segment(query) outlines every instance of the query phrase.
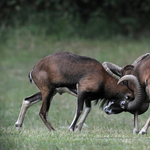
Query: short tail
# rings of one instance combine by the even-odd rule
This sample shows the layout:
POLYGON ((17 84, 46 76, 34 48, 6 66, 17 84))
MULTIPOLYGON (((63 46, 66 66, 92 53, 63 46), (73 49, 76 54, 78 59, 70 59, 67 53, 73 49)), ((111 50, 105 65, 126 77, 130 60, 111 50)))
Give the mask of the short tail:
POLYGON ((28 75, 30 83, 34 82, 32 78, 32 74, 31 76, 32 70, 28 75))

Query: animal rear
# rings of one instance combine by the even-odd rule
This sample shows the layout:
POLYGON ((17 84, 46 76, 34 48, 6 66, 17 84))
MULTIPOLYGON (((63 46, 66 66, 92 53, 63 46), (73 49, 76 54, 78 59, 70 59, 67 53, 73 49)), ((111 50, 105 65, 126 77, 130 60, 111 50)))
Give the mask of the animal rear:
POLYGON ((28 74, 28 77, 31 84, 33 80, 32 77, 31 73, 32 71, 28 74))

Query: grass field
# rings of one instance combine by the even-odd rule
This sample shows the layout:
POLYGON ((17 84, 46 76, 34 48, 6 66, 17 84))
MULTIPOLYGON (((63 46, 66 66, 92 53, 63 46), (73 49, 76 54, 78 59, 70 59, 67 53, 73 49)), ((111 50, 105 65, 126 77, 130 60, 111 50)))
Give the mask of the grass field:
MULTIPOLYGON (((132 135, 133 125, 133 115, 128 113, 124 113, 117 115, 113 115, 109 116, 103 112, 103 110, 99 109, 99 105, 96 106, 92 105, 92 110, 87 119, 81 133, 76 132, 72 133, 67 131, 69 126, 73 119, 76 107, 76 98, 72 96, 65 94, 61 96, 57 94, 53 99, 49 113, 49 119, 57 131, 58 132, 49 132, 38 115, 41 106, 41 102, 30 107, 27 112, 23 126, 21 131, 17 131, 14 125, 19 114, 23 99, 28 96, 37 92, 38 90, 34 84, 30 84, 27 75, 34 65, 37 62, 44 57, 55 52, 66 51, 78 54, 92 57, 101 62, 108 61, 115 63, 121 66, 132 63, 136 58, 145 53, 150 52, 150 44, 149 39, 143 38, 136 40, 119 37, 108 39, 98 38, 100 39, 88 39, 76 38, 64 39, 51 36, 39 36, 34 34, 26 29, 21 28, 20 30, 15 30, 9 35, 5 41, 0 43, 0 150, 41 150, 45 149, 56 150, 89 150, 93 149, 95 150, 99 149, 104 150, 145 150, 150 149, 150 132, 146 135, 132 135)), ((139 117, 139 126, 142 127, 149 115, 150 111, 149 110, 144 114, 139 117)))

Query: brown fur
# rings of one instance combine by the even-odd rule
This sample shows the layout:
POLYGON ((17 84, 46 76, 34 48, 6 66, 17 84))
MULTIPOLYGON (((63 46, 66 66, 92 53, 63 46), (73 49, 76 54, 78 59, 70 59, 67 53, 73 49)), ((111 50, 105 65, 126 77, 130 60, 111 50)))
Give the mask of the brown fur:
POLYGON ((85 102, 87 112, 84 113, 84 117, 80 120, 80 122, 77 126, 80 131, 84 121, 91 108, 91 101, 94 100, 99 100, 99 99, 103 100, 102 105, 103 105, 113 99, 116 100, 124 100, 128 96, 132 101, 133 97, 133 93, 124 85, 122 84, 117 85, 117 80, 113 78, 106 72, 101 63, 94 59, 65 52, 59 52, 61 53, 56 53, 48 56, 44 58, 35 65, 29 76, 31 82, 32 79, 41 92, 42 98, 42 106, 39 114, 41 118, 49 130, 55 130, 47 119, 47 116, 51 101, 53 97, 57 92, 61 94, 64 93, 57 88, 66 88, 70 91, 72 95, 77 95, 77 109, 75 117, 69 129, 74 131, 77 121, 80 115, 83 110, 83 106, 85 102))

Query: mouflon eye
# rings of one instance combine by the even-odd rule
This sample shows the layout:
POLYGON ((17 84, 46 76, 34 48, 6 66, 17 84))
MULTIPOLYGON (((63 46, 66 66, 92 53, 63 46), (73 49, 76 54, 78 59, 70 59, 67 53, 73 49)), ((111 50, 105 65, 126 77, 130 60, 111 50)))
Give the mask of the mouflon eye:
POLYGON ((125 96, 125 99, 128 100, 129 100, 129 96, 125 96))
POLYGON ((124 101, 123 100, 120 104, 121 108, 124 109, 125 109, 126 105, 126 102, 124 101))

